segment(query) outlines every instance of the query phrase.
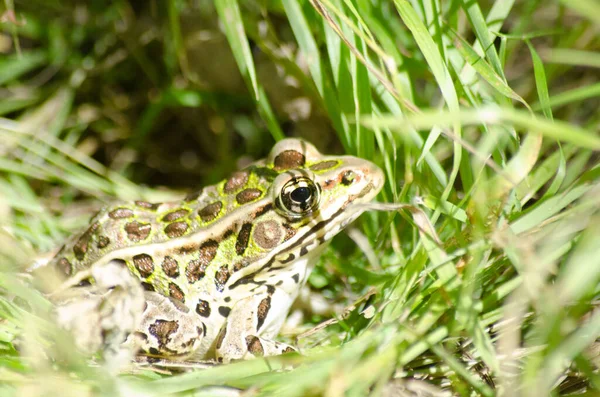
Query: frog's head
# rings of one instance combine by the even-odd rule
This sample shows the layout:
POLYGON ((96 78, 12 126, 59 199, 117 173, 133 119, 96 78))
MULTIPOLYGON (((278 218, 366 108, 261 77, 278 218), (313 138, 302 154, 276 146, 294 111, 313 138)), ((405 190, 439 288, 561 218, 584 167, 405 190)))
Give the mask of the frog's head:
MULTIPOLYGON (((288 243, 293 247, 305 247, 304 251, 325 243, 362 213, 361 207, 353 205, 371 201, 381 190, 384 183, 384 175, 381 169, 368 160, 351 156, 322 155, 311 143, 297 139, 285 139, 275 145, 269 155, 260 165, 275 171, 269 194, 277 214, 294 234, 288 243)), ((286 251, 287 240, 280 249, 286 251)))

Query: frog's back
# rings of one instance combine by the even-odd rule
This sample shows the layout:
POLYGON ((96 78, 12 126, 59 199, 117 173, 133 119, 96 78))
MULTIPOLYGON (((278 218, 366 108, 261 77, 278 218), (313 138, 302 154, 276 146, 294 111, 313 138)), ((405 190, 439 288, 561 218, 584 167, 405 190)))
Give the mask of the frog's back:
POLYGON ((244 227, 242 220, 263 215, 273 208, 271 201, 267 196, 268 186, 276 174, 264 167, 250 167, 245 170, 236 172, 228 179, 190 195, 180 201, 157 203, 142 201, 120 202, 104 208, 92 218, 86 230, 70 239, 53 259, 50 264, 56 267, 66 276, 71 276, 97 263, 112 259, 123 260, 141 280, 160 286, 165 285, 165 280, 180 272, 179 264, 182 260, 187 264, 195 259, 206 262, 208 258, 216 256, 217 250, 233 236, 238 236, 244 227))

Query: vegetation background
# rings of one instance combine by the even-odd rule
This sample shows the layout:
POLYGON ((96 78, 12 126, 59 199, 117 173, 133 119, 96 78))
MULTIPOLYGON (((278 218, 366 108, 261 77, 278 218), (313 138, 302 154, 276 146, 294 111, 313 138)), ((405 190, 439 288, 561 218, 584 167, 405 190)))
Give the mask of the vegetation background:
POLYGON ((247 390, 244 395, 316 396, 471 395, 596 395, 600 392, 599 359, 600 312, 595 310, 600 290, 600 218, 598 150, 600 146, 600 3, 596 0, 447 0, 402 0, 116 1, 4 0, 0 25, 0 284, 0 395, 234 395, 236 389, 205 389, 214 384, 247 390), (19 274, 37 257, 57 248, 67 235, 84 226, 95 209, 114 198, 175 199, 189 191, 220 180, 237 167, 264 156, 275 141, 285 136, 301 136, 328 153, 350 153, 374 160, 386 171, 387 183, 378 201, 420 204, 434 224, 443 244, 420 237, 409 212, 366 214, 350 233, 361 248, 346 235, 336 237, 309 281, 312 289, 339 307, 357 304, 329 315, 308 314, 282 334, 304 354, 270 358, 171 375, 140 368, 118 377, 74 351, 65 335, 49 343, 48 302, 19 274), (328 326, 305 332, 333 316, 328 326), (292 371, 272 371, 293 365, 292 371))

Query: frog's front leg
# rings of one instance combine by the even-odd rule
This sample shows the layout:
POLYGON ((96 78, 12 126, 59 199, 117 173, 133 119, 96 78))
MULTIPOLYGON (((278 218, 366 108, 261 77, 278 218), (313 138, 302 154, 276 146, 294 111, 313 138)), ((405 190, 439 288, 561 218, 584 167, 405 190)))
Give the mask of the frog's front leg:
POLYGON ((146 303, 141 322, 136 332, 127 339, 127 344, 135 345, 139 349, 141 354, 156 357, 163 357, 173 360, 191 355, 199 348, 206 333, 206 325, 202 322, 200 317, 181 302, 172 298, 164 296, 155 292, 145 292, 146 303))
POLYGON ((216 359, 220 362, 225 362, 238 359, 248 359, 254 357, 275 355, 295 351, 296 349, 284 343, 272 340, 277 334, 285 318, 293 300, 286 292, 268 285, 264 292, 253 295, 237 302, 231 310, 224 325, 221 329, 216 341, 215 352, 216 359))

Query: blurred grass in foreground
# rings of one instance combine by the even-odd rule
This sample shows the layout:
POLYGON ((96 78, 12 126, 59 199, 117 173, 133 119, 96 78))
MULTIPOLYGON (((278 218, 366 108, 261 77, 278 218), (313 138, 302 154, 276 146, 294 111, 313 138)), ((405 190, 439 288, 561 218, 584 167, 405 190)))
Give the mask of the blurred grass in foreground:
POLYGON ((253 395, 393 395, 410 390, 449 391, 457 395, 562 395, 600 392, 598 366, 600 251, 598 161, 600 115, 599 24, 600 7, 596 1, 412 1, 290 0, 255 2, 224 1, 108 2, 29 1, 4 3, 0 44, 0 186, 0 285, 5 295, 0 301, 0 395, 113 395, 117 393, 212 395, 218 391, 197 389, 212 384, 252 389, 253 395), (337 237, 310 279, 311 287, 331 301, 348 306, 370 291, 376 292, 327 327, 305 333, 327 317, 313 316, 286 330, 284 337, 298 344, 304 356, 267 358, 166 377, 143 369, 115 378, 74 352, 64 334, 53 346, 47 346, 48 325, 25 309, 47 312, 49 303, 17 275, 38 255, 56 248, 67 234, 84 225, 104 197, 163 200, 217 181, 239 165, 265 155, 274 141, 285 135, 303 136, 327 152, 350 153, 375 160, 385 171, 388 181, 379 201, 423 203, 444 244, 440 247, 420 239, 408 213, 363 215, 362 226, 378 260, 371 264, 346 236, 337 237), (292 371, 273 372, 291 363, 302 364, 292 371), (53 352, 53 361, 42 352, 47 348, 53 352))

